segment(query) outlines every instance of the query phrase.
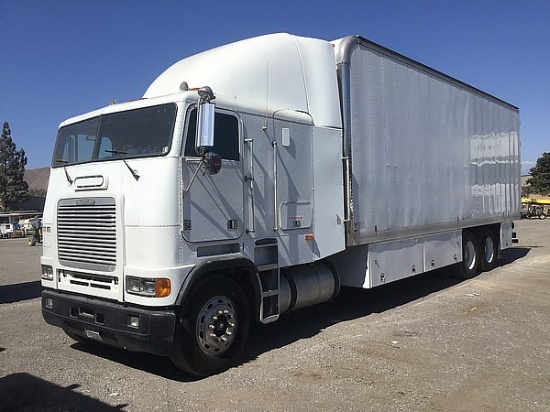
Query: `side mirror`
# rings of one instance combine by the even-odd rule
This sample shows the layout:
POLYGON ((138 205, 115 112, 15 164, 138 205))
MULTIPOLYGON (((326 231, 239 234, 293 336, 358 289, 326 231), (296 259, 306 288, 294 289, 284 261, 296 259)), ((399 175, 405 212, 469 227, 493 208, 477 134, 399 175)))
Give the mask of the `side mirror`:
POLYGON ((220 156, 217 153, 213 152, 206 152, 203 157, 203 161, 205 165, 206 170, 209 175, 213 175, 217 174, 220 170, 222 165, 222 161, 220 156))
POLYGON ((215 104, 210 101, 216 98, 211 90, 207 85, 198 91, 200 98, 198 103, 197 124, 197 133, 195 139, 195 147, 198 154, 203 156, 206 151, 206 148, 210 148, 214 146, 214 134, 215 112, 215 104))
POLYGON ((197 123, 195 141, 195 149, 197 154, 201 156, 201 161, 197 166, 193 175, 190 180, 188 187, 184 189, 183 194, 184 198, 189 191, 200 170, 204 166, 206 174, 215 175, 220 171, 222 164, 221 158, 217 153, 207 150, 214 147, 215 104, 210 101, 216 99, 210 87, 206 86, 197 91, 200 97, 197 110, 197 123))

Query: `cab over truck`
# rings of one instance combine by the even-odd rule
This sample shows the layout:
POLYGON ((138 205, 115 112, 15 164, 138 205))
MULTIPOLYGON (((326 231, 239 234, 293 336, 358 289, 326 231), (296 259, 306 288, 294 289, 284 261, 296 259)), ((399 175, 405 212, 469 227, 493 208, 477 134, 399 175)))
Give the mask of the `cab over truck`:
POLYGON ((520 218, 519 109, 464 83, 359 36, 350 36, 331 42, 276 33, 230 44, 180 60, 159 76, 138 101, 116 104, 64 121, 58 131, 43 219, 42 306, 43 318, 77 340, 93 340, 135 351, 169 356, 180 369, 201 376, 219 373, 234 364, 242 353, 251 322, 271 323, 287 312, 334 299, 341 286, 370 288, 447 266, 464 279, 493 268, 502 250, 511 247, 513 220, 520 218))

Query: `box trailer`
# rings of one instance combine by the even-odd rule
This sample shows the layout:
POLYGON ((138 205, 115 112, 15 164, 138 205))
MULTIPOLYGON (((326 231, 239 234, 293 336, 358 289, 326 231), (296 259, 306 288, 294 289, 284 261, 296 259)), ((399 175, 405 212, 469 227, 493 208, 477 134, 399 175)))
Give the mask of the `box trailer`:
POLYGON ((501 251, 511 246, 513 221, 520 217, 519 109, 486 93, 359 36, 350 36, 332 42, 283 34, 271 34, 226 45, 184 59, 171 66, 151 84, 140 100, 108 106, 62 122, 58 131, 43 219, 42 308, 44 319, 77 340, 93 340, 131 350, 167 355, 183 370, 203 377, 227 369, 241 357, 251 322, 271 323, 287 312, 334 299, 341 286, 369 288, 447 266, 464 279, 494 267, 501 251))

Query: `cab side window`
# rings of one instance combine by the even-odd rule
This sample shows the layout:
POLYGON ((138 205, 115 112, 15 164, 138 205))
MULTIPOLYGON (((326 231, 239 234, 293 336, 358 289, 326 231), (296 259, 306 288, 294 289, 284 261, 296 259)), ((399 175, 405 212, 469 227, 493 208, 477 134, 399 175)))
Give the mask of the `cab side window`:
MULTIPOLYGON (((229 160, 240 160, 239 151, 239 126, 237 117, 224 113, 216 112, 215 116, 214 135, 215 135, 213 151, 217 153, 222 159, 229 160)), ((193 109, 190 113, 189 118, 186 136, 186 141, 184 155, 188 157, 197 157, 198 155, 195 150, 195 140, 196 130, 197 110, 193 109)))

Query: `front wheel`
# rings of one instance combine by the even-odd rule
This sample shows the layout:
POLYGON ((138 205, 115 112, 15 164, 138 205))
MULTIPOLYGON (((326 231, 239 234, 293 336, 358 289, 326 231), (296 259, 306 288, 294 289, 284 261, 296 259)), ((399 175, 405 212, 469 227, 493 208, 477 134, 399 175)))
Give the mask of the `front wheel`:
POLYGON ((546 217, 547 216, 543 213, 542 212, 539 216, 539 219, 544 220, 546 217))
POLYGON ((199 287, 191 297, 192 301, 187 312, 180 317, 175 331, 174 342, 170 355, 172 362, 181 369, 189 373, 200 376, 207 376, 219 373, 234 365, 240 356, 245 344, 250 324, 248 304, 245 296, 241 288, 236 282, 229 278, 218 276, 211 279, 199 287))

